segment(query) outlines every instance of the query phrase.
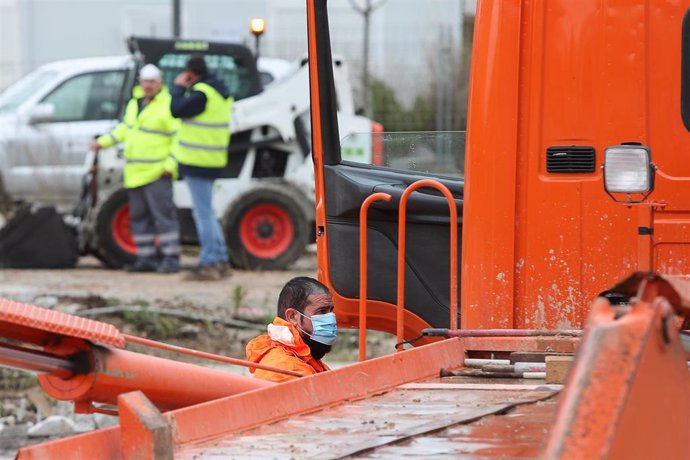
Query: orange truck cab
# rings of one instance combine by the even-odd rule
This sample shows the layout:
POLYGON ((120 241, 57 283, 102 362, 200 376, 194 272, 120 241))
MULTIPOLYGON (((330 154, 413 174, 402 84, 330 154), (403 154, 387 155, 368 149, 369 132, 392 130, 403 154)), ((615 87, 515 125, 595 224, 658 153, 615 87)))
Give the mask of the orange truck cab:
MULTIPOLYGON (((407 185, 425 177, 440 180, 455 196, 460 215, 456 224, 462 229, 460 323, 462 328, 581 329, 591 301, 615 282, 638 270, 677 275, 690 273, 690 192, 690 163, 683 153, 690 149, 690 1, 596 0, 551 0, 547 1, 483 0, 478 2, 472 60, 466 149, 453 144, 459 164, 464 153, 465 174, 455 177, 341 162, 331 113, 332 103, 324 78, 312 85, 312 98, 319 101, 322 158, 317 158, 317 225, 320 277, 334 290, 339 321, 346 326, 356 326, 359 294, 358 223, 360 204, 373 192, 389 193, 393 200, 372 204, 368 218, 368 327, 394 332, 396 296, 395 256, 399 244, 397 223, 399 198, 407 185), (605 182, 604 164, 608 154, 609 163, 605 182)), ((425 327, 449 327, 449 222, 447 201, 440 194, 424 189, 411 195, 407 215, 405 337, 414 337, 425 327)), ((329 37, 318 28, 311 45, 314 51, 329 37)), ((384 158, 392 143, 384 138, 384 158)))

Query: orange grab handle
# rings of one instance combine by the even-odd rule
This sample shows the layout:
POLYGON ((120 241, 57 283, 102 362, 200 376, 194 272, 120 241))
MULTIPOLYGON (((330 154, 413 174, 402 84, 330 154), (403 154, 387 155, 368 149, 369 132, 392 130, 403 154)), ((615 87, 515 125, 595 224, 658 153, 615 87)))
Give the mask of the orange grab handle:
POLYGON ((391 195, 384 193, 375 193, 365 199, 360 208, 360 277, 359 304, 359 361, 364 361, 366 358, 366 338, 367 294, 367 278, 368 274, 367 265, 367 219, 369 206, 376 201, 382 200, 388 202, 392 199, 391 195))
POLYGON ((397 325, 396 334, 398 346, 397 350, 402 351, 403 347, 401 343, 404 339, 404 319, 405 271, 406 231, 406 220, 407 202, 411 194, 418 189, 424 187, 434 188, 442 193, 448 200, 450 215, 450 329, 457 329, 457 312, 458 308, 457 291, 458 278, 457 267, 457 208, 452 194, 448 188, 436 180, 424 179, 416 182, 407 187, 402 196, 399 207, 398 242, 398 267, 397 277, 398 281, 397 292, 397 325))

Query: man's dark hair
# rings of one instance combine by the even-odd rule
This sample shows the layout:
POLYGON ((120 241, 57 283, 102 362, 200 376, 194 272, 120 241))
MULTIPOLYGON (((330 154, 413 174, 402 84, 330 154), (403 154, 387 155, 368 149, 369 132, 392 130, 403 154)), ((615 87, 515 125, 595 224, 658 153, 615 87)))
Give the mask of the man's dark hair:
POLYGON ((209 74, 208 67, 204 58, 202 54, 192 54, 188 59, 184 68, 195 75, 203 78, 209 74))
POLYGON ((278 299, 277 316, 281 318, 285 319, 285 311, 289 308, 293 308, 302 313, 309 304, 308 299, 314 295, 325 295, 330 294, 326 286, 315 279, 307 277, 297 277, 288 281, 281 291, 278 299))

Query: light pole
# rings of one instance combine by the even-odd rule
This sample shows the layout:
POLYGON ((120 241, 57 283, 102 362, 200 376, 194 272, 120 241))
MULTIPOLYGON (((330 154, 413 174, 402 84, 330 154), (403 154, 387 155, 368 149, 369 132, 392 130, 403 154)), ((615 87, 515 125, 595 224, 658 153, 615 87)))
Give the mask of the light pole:
POLYGON ((250 21, 250 30, 255 38, 255 55, 257 62, 260 54, 260 39, 261 35, 265 32, 265 20, 262 18, 252 18, 250 21))
POLYGON ((181 34, 181 0, 172 0, 172 20, 173 38, 180 38, 181 34))
POLYGON ((355 0, 349 0, 353 9, 363 16, 364 22, 363 53, 362 78, 362 87, 365 115, 370 118, 372 117, 372 110, 370 96, 369 56, 370 44, 370 18, 372 13, 377 9, 384 4, 386 0, 380 0, 376 1, 370 0, 364 0, 364 6, 360 7, 355 0))

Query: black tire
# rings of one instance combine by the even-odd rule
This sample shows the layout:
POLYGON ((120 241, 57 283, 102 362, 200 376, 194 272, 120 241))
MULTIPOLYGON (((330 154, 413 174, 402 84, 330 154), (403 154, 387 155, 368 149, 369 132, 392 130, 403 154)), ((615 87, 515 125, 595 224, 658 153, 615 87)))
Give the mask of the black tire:
POLYGON ((230 207, 224 219, 224 228, 232 265, 238 268, 250 270, 283 270, 293 263, 303 254, 310 235, 305 207, 308 203, 304 194, 287 186, 264 186, 250 191, 240 196, 230 207))
POLYGON ((124 207, 129 205, 128 195, 126 189, 120 189, 113 193, 102 203, 97 212, 94 229, 95 236, 95 240, 92 246, 94 254, 101 261, 111 268, 120 268, 134 263, 136 257, 135 253, 123 246, 115 234, 114 225, 114 220, 118 214, 124 207))

